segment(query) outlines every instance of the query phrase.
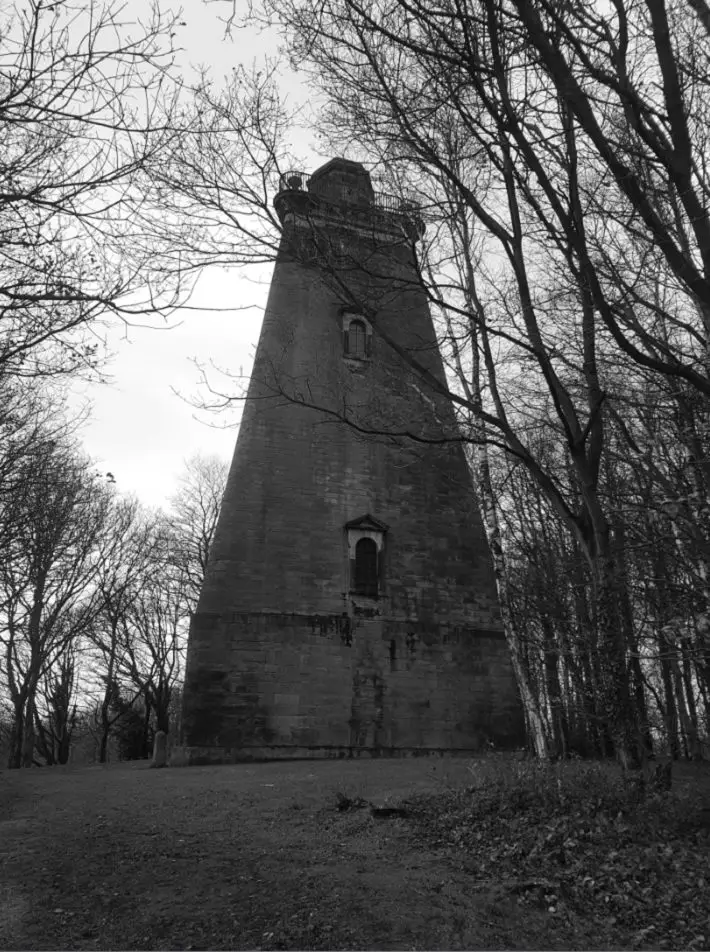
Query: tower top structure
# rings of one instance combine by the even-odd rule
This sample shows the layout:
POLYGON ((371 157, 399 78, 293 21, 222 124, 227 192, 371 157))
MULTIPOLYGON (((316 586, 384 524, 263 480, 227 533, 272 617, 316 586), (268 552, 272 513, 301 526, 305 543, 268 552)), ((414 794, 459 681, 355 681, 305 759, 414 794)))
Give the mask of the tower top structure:
POLYGON ((369 172, 361 163, 342 158, 334 158, 309 175, 301 171, 288 171, 280 176, 279 189, 274 199, 274 206, 281 222, 285 225, 297 218, 318 219, 329 224, 372 229, 399 239, 404 236, 414 242, 423 235, 425 227, 420 206, 413 195, 398 196, 374 190, 369 172))

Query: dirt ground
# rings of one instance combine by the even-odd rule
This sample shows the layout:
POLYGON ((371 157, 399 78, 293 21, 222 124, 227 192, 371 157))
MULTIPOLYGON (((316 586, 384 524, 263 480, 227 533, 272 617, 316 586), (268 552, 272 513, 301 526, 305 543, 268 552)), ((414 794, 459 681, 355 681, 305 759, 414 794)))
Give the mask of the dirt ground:
POLYGON ((0 943, 4 949, 20 949, 465 948, 528 947, 512 909, 498 901, 495 892, 475 887, 452 865, 446 847, 425 849, 412 838, 405 818, 374 819, 368 810, 337 811, 337 792, 385 805, 410 794, 467 782, 467 764, 455 761, 401 761, 311 762, 152 770, 144 763, 70 770, 48 769, 0 773, 0 943))
POLYGON ((417 760, 300 762, 152 770, 144 763, 99 767, 0 772, 0 949, 536 949, 613 947, 613 938, 592 922, 565 926, 545 909, 521 906, 493 873, 481 878, 471 855, 431 836, 421 837, 411 817, 377 817, 368 809, 337 810, 338 794, 390 807, 417 794, 438 793, 470 783, 470 764, 463 760, 417 760))

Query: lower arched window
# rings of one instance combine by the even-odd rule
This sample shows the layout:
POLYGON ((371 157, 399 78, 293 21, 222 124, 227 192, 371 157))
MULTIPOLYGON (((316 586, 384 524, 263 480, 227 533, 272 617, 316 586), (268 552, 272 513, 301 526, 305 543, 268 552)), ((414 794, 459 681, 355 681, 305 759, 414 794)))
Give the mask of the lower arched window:
POLYGON ((374 597, 378 596, 378 555, 377 544, 373 539, 365 537, 358 540, 355 549, 354 584, 354 590, 357 594, 374 597))

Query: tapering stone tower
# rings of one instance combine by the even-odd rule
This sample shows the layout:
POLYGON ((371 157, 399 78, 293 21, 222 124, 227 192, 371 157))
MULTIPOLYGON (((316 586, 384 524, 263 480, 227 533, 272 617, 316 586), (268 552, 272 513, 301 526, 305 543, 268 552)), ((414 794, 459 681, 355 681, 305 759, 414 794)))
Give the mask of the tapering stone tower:
POLYGON ((451 404, 436 388, 445 378, 425 295, 417 283, 413 248, 422 228, 416 207, 374 193, 368 173, 360 164, 336 158, 307 178, 299 173, 285 176, 274 202, 283 231, 239 435, 201 598, 190 630, 183 712, 183 743, 192 762, 270 757, 375 755, 474 750, 487 742, 514 745, 522 738, 521 710, 500 620, 489 554, 451 404))

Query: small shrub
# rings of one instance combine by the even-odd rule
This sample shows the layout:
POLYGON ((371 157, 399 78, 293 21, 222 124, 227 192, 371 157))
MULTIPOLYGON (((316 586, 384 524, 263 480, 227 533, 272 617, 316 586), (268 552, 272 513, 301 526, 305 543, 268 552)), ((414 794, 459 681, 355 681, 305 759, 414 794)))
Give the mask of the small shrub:
POLYGON ((616 813, 626 811, 639 802, 636 793, 623 779, 617 767, 611 763, 578 761, 547 764, 535 761, 516 762, 501 761, 490 763, 479 762, 471 765, 470 771, 475 783, 467 789, 479 813, 498 812, 505 815, 534 812, 538 814, 557 814, 567 812, 594 815, 600 812, 616 813))

